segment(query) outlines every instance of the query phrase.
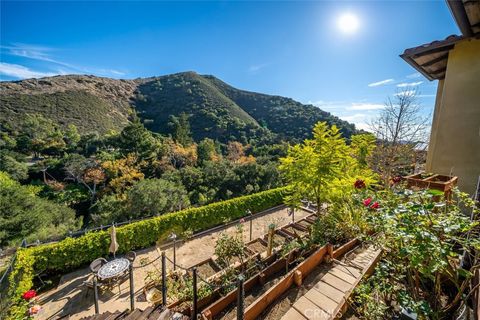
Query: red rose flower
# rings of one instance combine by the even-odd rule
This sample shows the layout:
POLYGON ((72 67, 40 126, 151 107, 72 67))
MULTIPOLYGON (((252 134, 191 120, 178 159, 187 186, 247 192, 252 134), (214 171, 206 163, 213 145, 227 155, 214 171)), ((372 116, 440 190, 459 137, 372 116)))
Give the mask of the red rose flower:
POLYGON ((363 200, 363 202, 364 206, 368 207, 368 205, 369 207, 372 201, 372 200, 369 196, 369 198, 363 200))
POLYGON ((378 209, 379 207, 379 203, 378 202, 374 202, 370 207, 372 209, 378 209))
POLYGON ((362 189, 366 187, 365 182, 362 180, 361 179, 357 179, 354 184, 354 187, 357 189, 362 189))
POLYGON ((26 300, 29 300, 35 297, 36 297, 37 294, 35 290, 31 289, 32 290, 29 290, 23 293, 22 298, 26 300))

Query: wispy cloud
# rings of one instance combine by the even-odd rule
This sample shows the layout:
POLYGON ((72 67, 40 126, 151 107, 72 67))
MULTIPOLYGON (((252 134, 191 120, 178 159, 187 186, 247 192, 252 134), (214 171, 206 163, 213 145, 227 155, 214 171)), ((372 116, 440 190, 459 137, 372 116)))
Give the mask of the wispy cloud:
POLYGON ((44 46, 34 45, 19 43, 15 43, 8 46, 1 46, 2 51, 6 51, 7 54, 20 57, 36 60, 53 63, 59 65, 70 68, 75 68, 74 66, 68 63, 61 61, 55 59, 51 57, 52 52, 56 52, 56 49, 49 47, 44 46))
POLYGON ((2 45, 0 48, 3 54, 14 56, 45 62, 50 64, 51 69, 58 70, 56 73, 47 73, 50 75, 79 73, 86 73, 107 76, 122 76, 126 74, 125 72, 113 69, 102 69, 80 66, 69 63, 58 59, 52 56, 54 53, 60 51, 56 48, 44 46, 19 43, 15 43, 10 45, 2 45))
POLYGON ((256 73, 260 71, 260 70, 266 68, 264 67, 268 67, 271 63, 265 63, 261 64, 252 65, 248 68, 248 72, 251 73, 256 73))
POLYGON ((394 79, 386 79, 381 81, 375 82, 368 84, 369 87, 375 87, 388 84, 394 82, 394 79))
POLYGON ((0 75, 3 75, 19 79, 34 78, 38 78, 57 75, 55 73, 43 72, 33 70, 21 65, 16 64, 12 64, 0 62, 0 75))
POLYGON ((397 87, 404 87, 417 86, 423 83, 423 81, 419 81, 417 82, 405 82, 398 84, 397 83, 397 87))
POLYGON ((352 115, 340 116, 341 119, 355 124, 356 128, 365 130, 369 131, 368 119, 370 118, 369 115, 362 113, 357 113, 352 115))
POLYGON ((419 72, 416 72, 412 74, 406 76, 406 78, 410 79, 414 79, 419 78, 422 76, 419 72))
POLYGON ((350 110, 379 110, 384 108, 385 107, 383 104, 367 103, 352 103, 351 106, 350 106, 345 109, 350 110))
POLYGON ((342 109, 349 102, 343 101, 327 101, 321 100, 313 101, 309 100, 306 104, 310 104, 320 108, 324 110, 329 110, 342 109))

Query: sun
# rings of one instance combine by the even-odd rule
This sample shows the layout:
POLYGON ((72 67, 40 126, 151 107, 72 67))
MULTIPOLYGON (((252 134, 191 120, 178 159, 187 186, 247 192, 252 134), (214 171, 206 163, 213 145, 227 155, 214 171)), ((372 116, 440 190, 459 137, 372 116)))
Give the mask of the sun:
POLYGON ((359 21, 356 15, 349 13, 345 13, 340 16, 337 21, 337 25, 340 30, 344 33, 349 34, 355 33, 357 30, 359 26, 359 21))

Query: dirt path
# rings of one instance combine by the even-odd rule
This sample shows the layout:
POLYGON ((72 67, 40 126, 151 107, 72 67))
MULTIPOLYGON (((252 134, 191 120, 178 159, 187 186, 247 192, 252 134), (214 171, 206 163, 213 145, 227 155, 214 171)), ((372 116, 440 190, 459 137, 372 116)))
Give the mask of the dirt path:
MULTIPOLYGON (((39 296, 43 309, 37 319, 56 319, 67 314, 73 320, 94 314, 94 305, 93 290, 87 290, 83 283, 91 277, 87 267, 65 275, 61 278, 58 287, 39 296)), ((214 247, 217 239, 222 232, 232 233, 236 231, 237 225, 232 225, 225 229, 203 234, 202 235, 184 243, 177 243, 176 254, 177 264, 189 267, 211 257, 214 253, 214 247)), ((160 261, 158 260, 146 267, 140 268, 140 260, 153 260, 159 257, 155 247, 137 251, 137 257, 134 263, 135 307, 143 309, 149 305, 145 300, 142 289, 144 285, 147 274, 156 268, 160 269, 160 261)), ((100 294, 99 308, 101 313, 107 311, 113 312, 126 310, 130 306, 129 293, 129 282, 125 281, 118 287, 100 294)), ((266 233, 269 224, 274 223, 278 225, 283 225, 291 221, 291 217, 287 213, 286 208, 280 208, 253 219, 252 235, 254 239, 266 233)), ((243 223, 245 241, 249 241, 249 221, 243 223)), ((295 219, 301 219, 311 213, 301 210, 295 213, 295 219)), ((171 247, 165 250, 167 257, 173 260, 173 248, 171 247)), ((172 269, 172 264, 167 263, 167 268, 172 269)))

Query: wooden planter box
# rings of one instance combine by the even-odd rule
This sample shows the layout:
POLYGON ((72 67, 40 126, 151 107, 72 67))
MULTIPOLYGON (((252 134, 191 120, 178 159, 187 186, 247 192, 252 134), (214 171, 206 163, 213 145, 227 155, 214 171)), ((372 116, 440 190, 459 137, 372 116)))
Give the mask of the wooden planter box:
POLYGON ((437 174, 427 175, 424 173, 417 173, 419 174, 409 175, 402 178, 407 181, 407 188, 429 189, 433 189, 438 190, 443 192, 447 198, 451 195, 451 190, 456 186, 458 178, 457 176, 449 176, 437 174))

